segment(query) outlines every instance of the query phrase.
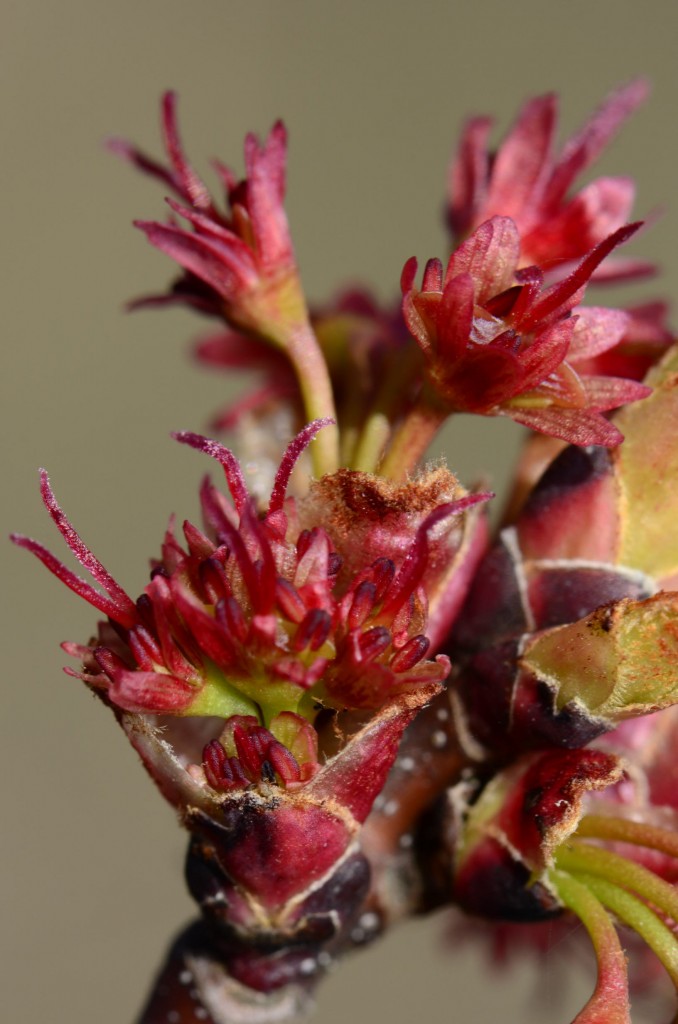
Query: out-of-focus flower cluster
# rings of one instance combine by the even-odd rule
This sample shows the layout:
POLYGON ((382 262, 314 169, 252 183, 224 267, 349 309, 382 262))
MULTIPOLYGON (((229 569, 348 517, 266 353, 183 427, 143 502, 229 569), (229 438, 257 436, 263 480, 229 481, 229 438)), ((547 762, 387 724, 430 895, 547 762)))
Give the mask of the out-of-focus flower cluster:
POLYGON ((661 299, 626 309, 588 304, 588 288, 647 276, 655 268, 617 253, 641 225, 630 220, 635 187, 629 178, 602 177, 573 192, 575 183, 647 93, 636 81, 614 93, 556 156, 556 99, 551 95, 529 101, 495 152, 488 147, 489 119, 469 120, 450 168, 447 219, 452 232, 448 260, 429 259, 418 287, 416 259, 404 262, 401 303, 381 307, 366 290, 344 291, 324 306, 307 307, 285 212, 286 132, 278 123, 264 142, 247 136, 244 181, 218 161, 215 166, 227 200, 222 208, 187 160, 178 135, 175 97, 165 96, 162 117, 167 165, 116 139, 111 148, 171 191, 169 221, 138 221, 150 242, 180 265, 181 275, 167 294, 136 300, 135 308, 183 304, 220 321, 219 329, 197 342, 196 355, 208 368, 256 370, 262 383, 214 418, 213 429, 234 431, 236 448, 259 468, 260 485, 250 494, 236 455, 217 441, 185 431, 174 436, 222 465, 230 499, 206 478, 199 493, 203 527, 170 524, 144 593, 133 601, 86 546, 58 504, 44 472, 42 498, 61 535, 94 584, 84 580, 37 542, 16 534, 15 541, 106 617, 90 644, 63 644, 81 663, 78 676, 111 707, 148 770, 191 834, 186 879, 203 917, 178 940, 141 1020, 149 1024, 184 1011, 187 973, 203 1013, 213 1021, 274 1020, 299 1011, 314 982, 337 956, 404 916, 449 903, 492 922, 504 939, 516 921, 533 925, 537 948, 540 921, 576 915, 590 934, 598 964, 597 986, 577 1024, 630 1021, 627 966, 617 927, 625 925, 678 983, 678 843, 674 747, 678 696, 678 494, 678 361, 661 299), (435 432, 455 412, 509 417, 529 430, 504 523, 493 540, 483 513, 489 493, 466 490, 447 469, 423 462, 435 432))

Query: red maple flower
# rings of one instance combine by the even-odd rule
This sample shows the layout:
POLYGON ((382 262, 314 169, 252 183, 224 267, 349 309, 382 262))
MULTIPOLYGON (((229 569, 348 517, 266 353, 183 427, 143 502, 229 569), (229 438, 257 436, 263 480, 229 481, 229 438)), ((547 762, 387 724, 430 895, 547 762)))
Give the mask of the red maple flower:
MULTIPOLYGON (((134 603, 86 547, 57 504, 44 471, 42 477, 43 501, 74 554, 104 590, 104 595, 69 570, 36 541, 15 535, 15 542, 33 552, 60 579, 110 618, 100 628, 99 643, 89 648, 67 643, 66 650, 85 661, 82 679, 105 691, 110 702, 127 711, 188 715, 262 714, 266 723, 283 710, 314 717, 317 706, 376 709, 392 697, 444 679, 450 666, 443 656, 427 662, 427 598, 422 588, 432 543, 438 551, 440 524, 488 497, 472 494, 439 503, 426 516, 410 516, 409 538, 397 534, 391 544, 369 516, 362 525, 356 509, 353 539, 364 525, 379 538, 368 559, 347 550, 349 570, 341 569, 344 559, 323 526, 302 527, 294 500, 284 496, 297 457, 324 424, 321 420, 311 424, 288 446, 277 475, 266 514, 258 515, 234 455, 218 443, 185 431, 175 438, 214 457, 224 467, 233 505, 206 480, 200 496, 209 536, 188 522, 184 524, 185 549, 169 529, 144 594, 134 603)), ((366 541, 361 552, 371 551, 366 541)))
POLYGON ((627 225, 598 243, 566 278, 544 289, 544 269, 535 266, 519 270, 521 238, 512 218, 495 216, 482 224, 451 256, 444 274, 439 259, 427 262, 421 290, 415 289, 416 259, 407 262, 402 275, 403 309, 406 321, 424 354, 433 400, 448 410, 507 416, 533 429, 580 445, 618 445, 622 434, 600 413, 646 396, 650 390, 635 381, 603 376, 578 376, 577 364, 617 344, 626 329, 627 318, 617 310, 579 308, 573 316, 592 274, 610 252, 637 231, 638 224, 627 225))
POLYGON ((102 590, 78 577, 37 542, 17 535, 14 542, 34 553, 59 579, 108 617, 91 645, 64 644, 65 650, 83 661, 82 672, 66 671, 84 680, 112 705, 130 740, 167 799, 177 807, 193 837, 187 873, 189 887, 207 915, 229 938, 220 948, 220 960, 243 985, 266 992, 307 976, 308 961, 349 929, 365 898, 370 871, 355 839, 395 759, 402 734, 421 708, 440 692, 450 664, 444 655, 429 660, 428 602, 434 606, 433 626, 438 639, 457 609, 479 549, 460 522, 475 517, 462 514, 488 496, 466 494, 442 468, 400 487, 346 470, 323 478, 298 500, 287 496, 288 481, 299 455, 325 423, 318 421, 307 426, 286 449, 264 512, 255 507, 235 456, 217 442, 184 431, 176 439, 213 457, 223 466, 232 502, 206 480, 200 493, 205 533, 186 521, 181 545, 170 527, 144 593, 135 603, 84 544, 56 502, 45 472, 42 476, 43 501, 69 547, 102 590))
POLYGON ((162 124, 169 165, 160 164, 123 140, 112 139, 109 146, 144 172, 160 180, 179 198, 166 200, 175 215, 188 223, 184 228, 175 218, 165 224, 154 221, 136 221, 151 243, 174 259, 186 271, 168 295, 142 300, 139 304, 186 304, 206 313, 231 317, 242 326, 261 329, 264 320, 275 335, 281 325, 275 323, 275 305, 290 298, 290 284, 296 284, 296 263, 284 208, 286 149, 286 131, 281 122, 276 123, 263 146, 252 133, 245 140, 246 177, 240 183, 230 169, 217 160, 213 163, 226 192, 227 212, 223 212, 186 158, 176 126, 176 95, 169 91, 163 97, 162 124))
MULTIPOLYGON (((647 84, 639 79, 611 94, 577 134, 568 139, 557 158, 553 151, 557 120, 557 96, 549 94, 529 100, 494 155, 486 144, 493 120, 484 116, 470 119, 464 128, 458 152, 450 167, 448 221, 457 239, 463 238, 485 221, 496 216, 508 216, 515 222, 520 238, 519 266, 534 264, 550 267, 555 264, 579 259, 630 219, 635 190, 633 181, 626 177, 599 177, 573 196, 569 192, 576 178, 592 164, 623 123, 647 95, 647 84)), ((597 280, 635 276, 651 271, 653 267, 638 260, 610 261, 596 273, 597 280)))
MULTIPOLYGON (((171 189, 180 200, 166 199, 174 215, 168 222, 136 221, 150 242, 177 262, 185 272, 167 295, 153 296, 133 302, 132 307, 183 304, 228 321, 233 327, 281 351, 295 372, 283 374, 285 383, 295 377, 303 400, 303 421, 322 419, 337 421, 328 369, 311 326, 292 245, 284 204, 286 181, 286 130, 278 121, 263 144, 251 133, 245 139, 246 177, 240 182, 228 167, 216 160, 214 166, 226 193, 226 209, 222 211, 187 160, 177 132, 175 93, 169 92, 163 96, 162 124, 169 165, 160 164, 127 142, 115 139, 110 144, 112 149, 171 189), (189 226, 180 226, 179 217, 189 226)), ((337 429, 333 424, 313 449, 316 475, 335 470, 339 462, 337 429)))

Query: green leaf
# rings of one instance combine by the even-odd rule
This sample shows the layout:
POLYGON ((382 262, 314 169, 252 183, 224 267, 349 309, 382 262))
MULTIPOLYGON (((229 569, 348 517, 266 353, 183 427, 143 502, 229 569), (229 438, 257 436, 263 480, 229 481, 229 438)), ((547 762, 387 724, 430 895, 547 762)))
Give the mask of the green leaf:
POLYGON ((573 702, 593 715, 614 723, 622 719, 652 712, 678 703, 678 593, 662 593, 640 602, 627 599, 602 607, 578 622, 555 628, 538 635, 529 642, 521 660, 522 667, 547 683, 554 692, 558 710, 573 702))
POLYGON ((661 363, 648 375, 647 383, 655 389, 648 398, 630 405, 617 415, 614 421, 625 436, 624 442, 614 454, 620 487, 622 511, 619 561, 661 580, 678 572, 678 439, 678 345, 672 348, 661 363))

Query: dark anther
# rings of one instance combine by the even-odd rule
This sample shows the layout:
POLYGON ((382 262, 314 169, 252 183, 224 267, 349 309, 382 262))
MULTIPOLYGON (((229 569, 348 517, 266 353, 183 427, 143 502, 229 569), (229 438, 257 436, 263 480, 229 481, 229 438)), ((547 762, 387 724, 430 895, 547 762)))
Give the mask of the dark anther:
POLYGON ((424 657, 428 650, 430 642, 422 633, 413 637, 395 654, 391 660, 391 667, 394 672, 403 672, 408 671, 414 667, 424 657))
POLYGON ((155 627, 155 621, 153 607, 152 603, 148 595, 144 593, 136 600, 136 606, 139 617, 144 626, 148 628, 152 631, 155 627))
POLYGON ((343 563, 342 557, 337 552, 330 552, 328 559, 328 576, 334 576, 338 574, 343 563))
POLYGON ((375 589, 375 601, 379 603, 383 601, 395 575, 395 565, 391 559, 383 557, 376 560, 372 566, 373 578, 375 589))
POLYGON ((275 771, 269 760, 266 759, 261 762, 261 776, 263 781, 270 783, 275 783, 275 771))
POLYGON ((367 581, 363 581, 356 587, 348 617, 348 626, 350 630, 358 629, 363 625, 374 609, 376 588, 372 582, 367 581))
POLYGON ((313 651, 318 650, 328 637, 331 626, 331 618, 324 610, 315 608, 310 610, 306 615, 296 631, 292 644, 294 651, 301 651, 308 647, 313 651))
POLYGON ((297 623, 301 622, 306 612, 306 607, 303 600, 296 590, 294 586, 284 578, 280 577, 276 582, 276 599, 278 607, 287 618, 291 621, 297 623))
POLYGON ((379 657, 389 646, 391 642, 391 635, 388 629, 382 626, 378 626, 368 630, 359 637, 359 646, 362 660, 369 663, 379 657))

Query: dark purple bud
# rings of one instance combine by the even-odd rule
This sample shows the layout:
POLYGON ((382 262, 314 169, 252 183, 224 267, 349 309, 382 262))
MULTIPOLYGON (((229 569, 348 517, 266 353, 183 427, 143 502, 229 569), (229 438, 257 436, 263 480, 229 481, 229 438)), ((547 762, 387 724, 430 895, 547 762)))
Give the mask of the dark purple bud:
MULTIPOLYGON (((153 605, 148 595, 144 593, 136 600, 136 606, 139 619, 143 625, 152 631, 154 630, 154 622, 153 605)), ((158 570, 165 572, 162 566, 158 566, 158 570)))
POLYGON ((422 285, 422 292, 434 291, 438 291, 442 290, 443 276, 442 262, 437 258, 432 258, 427 261, 424 271, 422 285))
POLYGON ((129 632, 127 639, 131 650, 139 667, 145 670, 152 670, 154 665, 162 664, 162 655, 157 643, 147 630, 143 626, 139 626, 129 632))
POLYGON ((253 779, 257 779, 261 776, 263 763, 268 759, 269 747, 273 739, 271 733, 263 727, 257 726, 248 727, 246 731, 239 723, 233 730, 233 738, 239 758, 247 774, 253 779))
POLYGON ((118 672, 126 670, 128 666, 124 663, 120 657, 108 649, 103 647, 99 647, 94 650, 94 656, 96 661, 109 678, 113 679, 118 672))

